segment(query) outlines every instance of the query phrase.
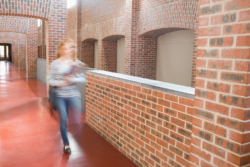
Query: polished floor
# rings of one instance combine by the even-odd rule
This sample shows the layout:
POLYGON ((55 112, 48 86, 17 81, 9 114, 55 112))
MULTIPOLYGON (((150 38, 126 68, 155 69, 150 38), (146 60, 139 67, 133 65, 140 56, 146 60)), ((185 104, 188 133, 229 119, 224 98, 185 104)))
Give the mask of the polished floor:
POLYGON ((46 95, 46 89, 45 85, 36 79, 26 79, 26 71, 19 71, 17 67, 8 62, 0 61, 0 167, 84 167, 134 167, 135 165, 127 158, 118 151, 101 137, 87 125, 84 123, 85 121, 84 115, 82 115, 82 123, 79 125, 75 125, 70 122, 69 129, 69 134, 70 144, 72 151, 71 155, 64 154, 62 148, 62 143, 59 130, 59 121, 57 112, 51 117, 48 107, 46 95))

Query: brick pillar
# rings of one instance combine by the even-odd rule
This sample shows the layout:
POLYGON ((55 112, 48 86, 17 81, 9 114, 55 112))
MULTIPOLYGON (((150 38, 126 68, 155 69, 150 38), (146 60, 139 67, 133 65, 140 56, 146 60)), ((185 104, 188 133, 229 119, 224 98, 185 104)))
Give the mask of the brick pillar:
POLYGON ((41 50, 42 58, 45 59, 46 59, 46 33, 45 35, 46 29, 46 24, 45 26, 46 21, 44 20, 42 20, 42 46, 41 50))
POLYGON ((200 11, 198 32, 197 51, 197 65, 195 91, 193 127, 193 132, 191 150, 191 162, 196 166, 213 167, 211 166, 222 167, 241 167, 250 165, 250 105, 250 48, 250 0, 200 0, 200 11))
POLYGON ((98 70, 104 70, 104 59, 102 55, 102 50, 103 52, 102 48, 103 44, 102 37, 99 37, 98 42, 98 70))
POLYGON ((16 65, 17 59, 17 55, 18 57, 17 52, 18 40, 17 39, 13 39, 13 42, 11 47, 12 47, 11 51, 12 49, 12 62, 15 66, 16 65))
POLYGON ((128 0, 127 2, 126 0, 125 19, 125 66, 124 73, 128 75, 132 75, 135 76, 135 59, 137 55, 136 54, 136 45, 137 28, 138 10, 139 8, 137 0, 128 0))
POLYGON ((53 3, 51 4, 49 20, 46 22, 48 22, 48 26, 46 26, 46 30, 48 27, 48 45, 50 46, 46 47, 50 50, 48 50, 49 54, 49 63, 55 60, 56 55, 57 47, 61 41, 67 38, 67 1, 65 0, 56 0, 58 1, 53 1, 53 3))
POLYGON ((26 35, 24 34, 19 34, 19 51, 20 59, 19 64, 20 62, 19 67, 19 69, 24 70, 25 68, 25 64, 26 48, 26 35))
POLYGON ((77 5, 76 3, 77 7, 77 30, 76 30, 77 32, 76 37, 77 35, 76 39, 77 39, 76 43, 77 47, 77 56, 79 60, 82 60, 81 55, 82 57, 81 51, 82 47, 81 34, 81 2, 82 4, 81 0, 77 0, 77 5))
POLYGON ((138 31, 137 33, 138 27, 138 16, 139 4, 138 0, 130 0, 126 2, 125 25, 125 74, 135 76, 151 79, 156 79, 156 70, 157 38, 155 37, 139 37, 138 31))
POLYGON ((135 64, 136 69, 135 72, 135 76, 156 80, 156 67, 157 49, 157 37, 138 37, 138 34, 137 36, 137 53, 135 59, 136 59, 135 64))
POLYGON ((29 20, 28 31, 29 33, 27 35, 27 46, 28 64, 28 77, 31 78, 36 77, 37 69, 37 65, 38 49, 37 51, 38 43, 38 32, 37 23, 37 19, 30 18, 29 20))

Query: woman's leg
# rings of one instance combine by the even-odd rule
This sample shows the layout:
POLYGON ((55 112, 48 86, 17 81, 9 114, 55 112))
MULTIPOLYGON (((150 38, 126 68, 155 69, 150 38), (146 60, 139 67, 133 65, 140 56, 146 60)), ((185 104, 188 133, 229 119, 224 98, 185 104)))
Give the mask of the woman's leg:
POLYGON ((66 99, 64 98, 58 97, 57 100, 57 109, 59 114, 60 122, 60 129, 61 135, 63 142, 64 146, 68 146, 69 145, 68 134, 67 135, 68 122, 67 105, 66 99))

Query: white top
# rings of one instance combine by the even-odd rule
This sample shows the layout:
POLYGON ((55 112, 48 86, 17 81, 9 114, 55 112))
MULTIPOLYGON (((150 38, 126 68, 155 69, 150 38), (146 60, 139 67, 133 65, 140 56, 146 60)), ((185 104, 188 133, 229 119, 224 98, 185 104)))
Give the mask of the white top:
MULTIPOLYGON (((50 64, 50 68, 48 76, 48 84, 51 86, 58 86, 64 82, 62 79, 64 77, 68 74, 69 74, 71 70, 71 66, 68 64, 64 64, 60 59, 56 59, 50 64)), ((86 80, 85 75, 83 72, 82 74, 78 74, 77 77, 70 79, 70 85, 68 86, 62 87, 58 87, 56 90, 57 96, 60 97, 69 97, 80 96, 80 94, 75 84, 78 83, 84 83, 86 80)))

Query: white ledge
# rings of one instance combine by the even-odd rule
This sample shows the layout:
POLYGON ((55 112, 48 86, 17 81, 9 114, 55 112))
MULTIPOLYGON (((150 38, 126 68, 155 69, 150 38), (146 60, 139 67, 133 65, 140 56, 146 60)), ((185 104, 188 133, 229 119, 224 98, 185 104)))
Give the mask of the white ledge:
POLYGON ((111 78, 120 81, 137 85, 160 91, 177 95, 189 98, 194 99, 195 89, 195 88, 179 85, 165 82, 148 79, 143 78, 139 77, 131 76, 123 74, 105 71, 99 70, 92 70, 87 72, 87 73, 97 75, 108 78, 111 78))

